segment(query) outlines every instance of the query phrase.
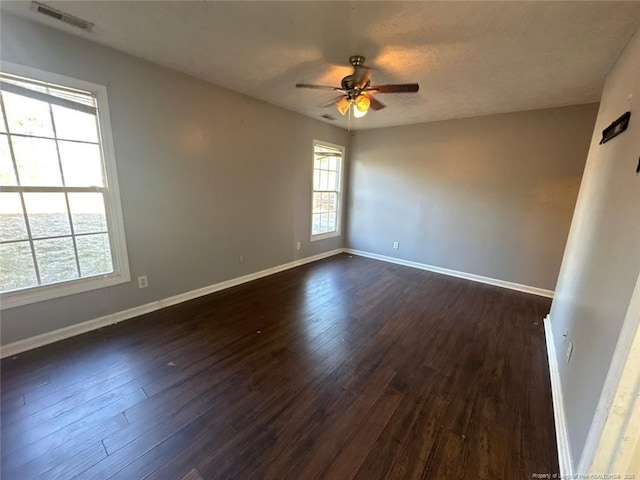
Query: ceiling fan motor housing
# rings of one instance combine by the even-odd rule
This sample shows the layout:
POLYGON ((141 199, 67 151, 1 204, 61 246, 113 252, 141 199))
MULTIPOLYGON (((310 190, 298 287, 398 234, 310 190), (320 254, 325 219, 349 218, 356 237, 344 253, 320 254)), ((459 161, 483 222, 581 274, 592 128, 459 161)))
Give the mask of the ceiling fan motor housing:
POLYGON ((365 61, 365 57, 360 55, 354 55, 349 57, 349 62, 354 68, 354 73, 343 78, 341 84, 342 88, 347 91, 347 96, 352 100, 356 98, 362 90, 366 89, 369 85, 369 80, 365 85, 361 85, 362 77, 362 69, 358 67, 363 67, 365 61))

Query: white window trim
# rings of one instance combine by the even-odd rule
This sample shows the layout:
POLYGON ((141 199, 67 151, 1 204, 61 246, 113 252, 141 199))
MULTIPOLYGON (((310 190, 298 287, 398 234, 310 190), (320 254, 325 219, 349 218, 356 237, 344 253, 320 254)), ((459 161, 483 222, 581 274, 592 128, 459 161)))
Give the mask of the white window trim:
POLYGON ((342 202, 344 186, 343 182, 345 178, 343 174, 345 165, 345 148, 344 146, 320 140, 314 139, 312 146, 312 163, 311 184, 310 233, 310 241, 313 242, 325 239, 341 236, 341 226, 343 214, 342 209, 342 202), (313 235, 313 200, 314 186, 313 181, 314 177, 315 155, 315 149, 316 145, 323 146, 340 150, 342 155, 340 162, 340 166, 338 174, 338 182, 339 188, 337 202, 337 214, 336 231, 313 235))
POLYGON ((114 270, 112 273, 23 289, 0 294, 0 310, 12 308, 38 302, 125 283, 131 281, 119 187, 107 95, 107 90, 105 86, 69 77, 2 60, 0 66, 2 72, 87 91, 95 95, 98 107, 98 118, 108 190, 106 209, 109 220, 109 234, 112 246, 112 261, 114 270))

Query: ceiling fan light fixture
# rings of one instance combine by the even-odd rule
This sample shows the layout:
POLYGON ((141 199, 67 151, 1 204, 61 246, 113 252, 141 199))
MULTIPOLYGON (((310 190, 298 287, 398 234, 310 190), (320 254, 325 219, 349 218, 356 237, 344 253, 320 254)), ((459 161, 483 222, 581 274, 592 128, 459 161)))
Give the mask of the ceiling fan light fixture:
POLYGON ((354 102, 353 111, 353 113, 355 118, 361 118, 365 116, 367 114, 368 110, 360 110, 354 102))
POLYGON ((344 116, 346 114, 350 107, 351 103, 346 97, 342 97, 337 103, 336 101, 336 107, 340 114, 344 116))
POLYGON ((364 95, 359 95, 355 100, 355 105, 357 110, 364 114, 367 112, 370 106, 370 101, 368 97, 364 95))

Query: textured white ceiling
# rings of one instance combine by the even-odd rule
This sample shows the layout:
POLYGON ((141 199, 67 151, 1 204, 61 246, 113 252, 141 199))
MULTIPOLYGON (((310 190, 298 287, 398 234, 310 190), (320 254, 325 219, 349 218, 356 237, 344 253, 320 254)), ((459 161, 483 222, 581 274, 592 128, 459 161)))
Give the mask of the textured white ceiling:
POLYGON ((333 124, 348 125, 334 108, 321 109, 316 106, 333 97, 332 92, 295 89, 294 84, 300 81, 338 85, 342 77, 352 72, 347 59, 352 54, 363 54, 374 71, 372 84, 418 82, 422 90, 416 94, 378 95, 388 108, 352 122, 352 129, 371 128, 598 101, 605 75, 635 30, 640 26, 640 2, 256 2, 158 2, 44 1, 49 5, 95 23, 93 33, 86 33, 30 11, 28 2, 2 2, 2 9, 52 26, 265 101, 318 119, 325 112, 338 118, 333 124))

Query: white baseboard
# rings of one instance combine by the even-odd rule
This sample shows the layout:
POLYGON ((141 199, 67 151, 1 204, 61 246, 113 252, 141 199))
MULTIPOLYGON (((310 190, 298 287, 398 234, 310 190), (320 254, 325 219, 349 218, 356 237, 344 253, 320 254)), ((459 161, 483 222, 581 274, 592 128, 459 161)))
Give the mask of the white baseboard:
POLYGON ((297 260, 253 273, 180 294, 91 320, 80 323, 8 344, 0 347, 0 358, 9 357, 36 348, 126 320, 164 308, 229 288, 325 258, 341 253, 345 250, 341 248, 327 252, 297 260))
POLYGON ((544 325, 551 385, 558 456, 561 478, 573 478, 573 464, 564 409, 564 405, 561 382, 559 374, 558 363, 550 318, 548 315, 544 320, 544 325))
POLYGON ((553 291, 521 284, 463 272, 421 263, 378 254, 352 249, 344 249, 345 252, 356 255, 397 264, 411 267, 455 277, 505 288, 550 298, 554 296, 553 291))

